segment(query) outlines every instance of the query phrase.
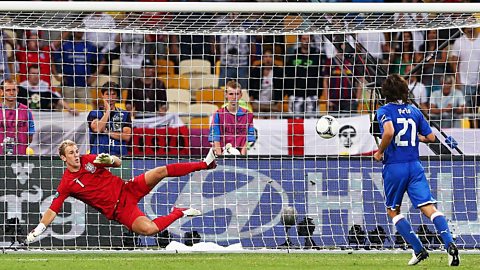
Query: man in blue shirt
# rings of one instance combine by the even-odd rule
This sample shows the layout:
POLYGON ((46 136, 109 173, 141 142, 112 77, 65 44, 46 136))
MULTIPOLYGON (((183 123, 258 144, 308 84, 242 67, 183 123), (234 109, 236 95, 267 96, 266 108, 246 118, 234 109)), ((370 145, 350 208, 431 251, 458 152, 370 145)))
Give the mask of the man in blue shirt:
POLYGON ((414 253, 408 265, 414 265, 430 256, 407 220, 400 212, 403 196, 407 191, 412 204, 433 222, 447 248, 450 266, 458 266, 460 262, 457 248, 454 242, 445 217, 435 206, 436 201, 433 197, 422 166, 419 159, 419 152, 418 148, 419 142, 430 143, 436 140, 431 128, 418 108, 410 104, 408 98, 409 89, 405 80, 396 73, 388 77, 382 86, 382 94, 386 99, 387 104, 378 109, 377 116, 382 136, 378 151, 374 155, 375 160, 383 162, 383 174, 387 211, 398 231, 408 243, 412 245, 414 253))
MULTIPOLYGON (((96 80, 97 64, 103 61, 103 56, 98 51, 94 44, 84 40, 83 37, 84 33, 78 31, 73 33, 73 40, 64 41, 60 48, 53 54, 56 63, 59 67, 52 69, 55 74, 59 73, 63 75, 62 93, 67 102, 73 102, 90 103, 90 92, 87 86, 96 80), (56 69, 60 67, 60 71, 56 69)), ((98 72, 101 72, 103 65, 98 66, 98 72)))
POLYGON ((115 107, 115 103, 118 102, 120 95, 120 88, 118 84, 113 82, 108 82, 103 85, 101 90, 103 97, 104 105, 101 109, 91 111, 87 117, 90 133, 90 153, 93 154, 106 153, 119 156, 128 155, 127 146, 130 141, 132 136, 131 117, 129 112, 115 107))

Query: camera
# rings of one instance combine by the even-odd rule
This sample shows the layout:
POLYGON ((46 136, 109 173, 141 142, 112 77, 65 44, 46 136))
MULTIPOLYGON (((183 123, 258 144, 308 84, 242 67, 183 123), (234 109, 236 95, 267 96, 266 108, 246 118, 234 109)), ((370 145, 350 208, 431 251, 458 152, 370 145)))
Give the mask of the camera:
POLYGON ((13 155, 14 153, 15 146, 15 142, 14 138, 10 137, 5 137, 2 144, 4 153, 6 155, 13 155))

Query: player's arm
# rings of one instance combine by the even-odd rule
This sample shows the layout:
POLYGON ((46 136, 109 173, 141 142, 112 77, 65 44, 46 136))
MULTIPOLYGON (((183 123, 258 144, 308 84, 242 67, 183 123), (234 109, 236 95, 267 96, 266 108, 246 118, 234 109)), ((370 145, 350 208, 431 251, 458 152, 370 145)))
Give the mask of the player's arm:
POLYGON ((119 157, 105 153, 100 153, 102 154, 98 154, 93 162, 97 164, 103 164, 105 168, 106 167, 120 167, 122 163, 121 159, 119 157))
POLYGON ((36 237, 37 237, 43 233, 46 229, 53 221, 57 215, 58 214, 49 208, 45 212, 40 222, 27 236, 27 240, 29 243, 34 241, 36 237))
POLYGON ((425 136, 424 136, 420 134, 418 136, 420 142, 427 143, 432 143, 436 141, 436 136, 432 133, 429 134, 425 136))
POLYGON ((129 142, 132 136, 132 129, 129 127, 123 127, 122 130, 122 132, 109 132, 109 137, 115 140, 129 142))
POLYGON ((104 100, 104 105, 105 111, 103 115, 100 119, 97 118, 92 120, 90 127, 93 132, 100 133, 104 133, 106 129, 107 124, 109 120, 110 114, 110 110, 111 112, 110 106, 107 100, 104 100))
POLYGON ((383 132, 380 145, 378 147, 378 151, 374 154, 374 158, 378 161, 382 161, 383 155, 385 151, 390 144, 394 136, 394 127, 392 121, 385 121, 383 125, 383 132))

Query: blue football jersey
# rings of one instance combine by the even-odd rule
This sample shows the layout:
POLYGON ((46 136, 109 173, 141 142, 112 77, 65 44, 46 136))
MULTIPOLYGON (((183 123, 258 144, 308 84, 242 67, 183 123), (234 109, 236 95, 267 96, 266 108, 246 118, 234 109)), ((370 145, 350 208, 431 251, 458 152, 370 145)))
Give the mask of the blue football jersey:
POLYGON ((419 160, 419 143, 418 134, 425 136, 432 133, 432 129, 418 108, 409 104, 388 103, 377 110, 377 117, 382 135, 384 131, 383 127, 386 122, 392 121, 394 128, 394 137, 392 141, 385 151, 383 163, 387 164, 392 163, 410 162, 411 161, 419 160))
MULTIPOLYGON (((93 120, 102 118, 104 113, 102 110, 95 110, 90 112, 87 118, 90 134, 90 153, 93 154, 107 153, 120 156, 128 154, 127 143, 126 141, 113 139, 107 134, 103 133, 97 133, 93 132, 90 126, 93 120)), ((106 129, 110 131, 117 132, 122 132, 123 127, 131 127, 131 117, 129 111, 122 110, 117 108, 117 109, 110 112, 110 118, 107 124, 106 129)))

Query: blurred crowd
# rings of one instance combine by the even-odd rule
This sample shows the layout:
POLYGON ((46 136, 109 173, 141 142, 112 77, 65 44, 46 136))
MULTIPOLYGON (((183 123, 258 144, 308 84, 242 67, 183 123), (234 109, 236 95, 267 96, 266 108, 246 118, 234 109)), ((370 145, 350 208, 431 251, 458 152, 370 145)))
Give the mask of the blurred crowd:
MULTIPOLYGON (((197 114, 210 114, 225 105, 225 83, 232 79, 236 80, 244 91, 241 105, 261 118, 298 117, 315 117, 322 114, 345 116, 371 112, 372 108, 372 88, 380 79, 377 72, 369 72, 367 65, 373 65, 387 73, 400 73, 409 82, 412 100, 433 120, 443 127, 478 127, 477 118, 479 93, 480 45, 479 30, 472 28, 399 32, 370 32, 354 34, 324 35, 251 35, 245 34, 245 20, 237 21, 237 14, 231 14, 218 22, 227 24, 232 33, 227 35, 189 34, 175 35, 131 33, 111 31, 90 31, 2 30, 0 34, 0 72, 4 79, 12 79, 19 84, 18 100, 33 110, 59 110, 76 114, 80 111, 89 111, 103 107, 101 88, 111 82, 118 84, 121 90, 116 106, 128 111, 135 117, 164 114, 170 112, 187 116, 197 114), (211 106, 191 106, 205 103, 211 106), (421 69, 415 69, 420 63, 421 69)), ((115 29, 115 21, 123 16, 118 13, 90 13, 82 17, 82 24, 86 29, 101 25, 107 29, 115 29)), ((426 20, 425 14, 396 14, 396 20, 426 20)), ((291 23, 302 18, 285 18, 291 23)))

